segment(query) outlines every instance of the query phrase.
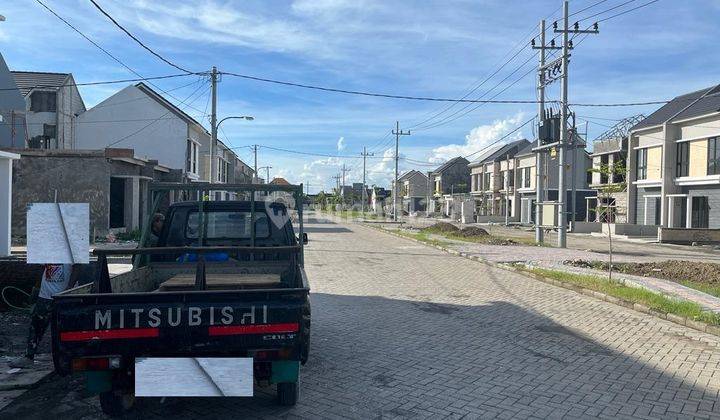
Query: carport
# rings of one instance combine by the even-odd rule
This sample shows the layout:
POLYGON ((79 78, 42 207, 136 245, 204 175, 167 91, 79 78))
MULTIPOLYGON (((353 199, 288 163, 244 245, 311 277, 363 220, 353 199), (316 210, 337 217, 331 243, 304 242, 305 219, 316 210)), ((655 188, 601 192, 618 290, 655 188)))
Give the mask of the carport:
POLYGON ((11 227, 12 173, 12 160, 16 159, 20 159, 20 155, 8 152, 0 151, 0 256, 6 256, 10 255, 11 239, 11 227))

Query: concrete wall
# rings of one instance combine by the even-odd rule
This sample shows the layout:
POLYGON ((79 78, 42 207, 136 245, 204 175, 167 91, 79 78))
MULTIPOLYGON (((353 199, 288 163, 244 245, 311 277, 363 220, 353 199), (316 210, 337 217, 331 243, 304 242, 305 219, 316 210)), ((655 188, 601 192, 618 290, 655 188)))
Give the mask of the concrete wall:
POLYGON ((111 147, 131 148, 135 150, 135 155, 141 158, 157 159, 160 163, 171 168, 184 169, 186 164, 186 155, 188 132, 188 124, 136 87, 129 86, 77 117, 76 144, 78 149, 100 149, 111 147))
POLYGON ((30 156, 23 154, 22 158, 13 162, 12 234, 18 236, 26 236, 26 210, 29 203, 53 202, 56 189, 58 193, 58 202, 73 203, 89 203, 90 213, 90 234, 95 229, 98 235, 106 234, 109 223, 110 175, 110 165, 104 155, 99 153, 85 155, 80 157, 48 156, 30 156))
POLYGON ((577 222, 571 225, 572 228, 571 233, 586 233, 601 232, 602 228, 601 223, 591 222, 577 222))
POLYGON ((667 228, 659 227, 658 240, 663 243, 675 243, 686 244, 694 242, 703 243, 715 243, 720 242, 720 229, 698 229, 676 228, 667 228))
POLYGON ((608 224, 603 223, 601 227, 603 233, 607 235, 609 229, 613 235, 619 235, 631 237, 657 237, 658 233, 658 226, 652 225, 614 223, 610 224, 608 229, 608 224))

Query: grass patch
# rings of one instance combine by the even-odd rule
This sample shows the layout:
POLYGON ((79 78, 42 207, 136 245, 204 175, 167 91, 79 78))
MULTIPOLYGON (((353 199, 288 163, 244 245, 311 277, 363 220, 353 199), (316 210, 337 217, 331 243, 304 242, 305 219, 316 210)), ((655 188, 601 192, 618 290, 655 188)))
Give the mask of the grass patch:
MULTIPOLYGON (((632 262, 614 263, 613 268, 615 272, 640 276, 664 279, 704 292, 716 297, 720 297, 720 264, 696 261, 674 260, 669 261, 647 262, 636 263, 632 262)), ((571 260, 565 263, 572 266, 590 268, 603 271, 608 271, 609 263, 604 261, 571 260)))
POLYGON ((410 232, 398 229, 388 229, 391 231, 401 236, 408 238, 414 239, 432 245, 447 247, 452 244, 450 242, 430 238, 428 233, 423 231, 417 232, 410 232))
POLYGON ((615 281, 610 281, 602 277, 589 275, 578 274, 540 268, 529 269, 518 265, 518 268, 556 280, 576 285, 580 287, 600 292, 627 301, 644 305, 658 312, 672 314, 707 323, 713 325, 720 325, 720 315, 704 310, 700 305, 693 302, 671 298, 645 289, 630 287, 615 281))
POLYGON ((691 281, 680 281, 679 283, 687 287, 703 292, 716 297, 720 297, 720 286, 708 285, 708 284, 691 281))

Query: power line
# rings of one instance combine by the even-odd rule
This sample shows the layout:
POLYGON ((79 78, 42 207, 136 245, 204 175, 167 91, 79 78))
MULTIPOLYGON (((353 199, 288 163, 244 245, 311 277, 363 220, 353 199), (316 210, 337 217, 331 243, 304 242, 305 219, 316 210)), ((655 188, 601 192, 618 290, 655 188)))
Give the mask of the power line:
MULTIPOLYGON (((589 9, 597 6, 608 1, 609 0, 600 0, 582 9, 568 15, 570 16, 567 17, 571 17, 579 14, 589 9)), ((634 1, 636 0, 631 0, 634 1)))
POLYGON ((104 15, 117 27, 123 31, 127 35, 142 47, 156 57, 167 64, 179 70, 189 74, 193 74, 196 72, 192 72, 180 66, 165 58, 156 52, 146 45, 140 40, 121 25, 94 0, 89 1, 104 15))
MULTIPOLYGON (((147 81, 152 79, 146 78, 138 72, 118 58, 81 31, 67 20, 61 16, 41 0, 36 0, 36 2, 77 33, 109 57, 129 71, 142 79, 142 81, 147 81)), ((149 84, 175 100, 179 101, 179 98, 172 95, 167 91, 164 90, 159 86, 148 81, 149 84)), ((186 73, 182 75, 201 74, 203 73, 190 73, 182 69, 180 69, 186 73)), ((191 107, 195 110, 201 112, 198 108, 191 107)))
POLYGON ((511 131, 497 140, 487 145, 482 149, 472 153, 463 157, 466 159, 477 154, 482 152, 488 150, 488 148, 497 144, 514 134, 537 118, 534 115, 533 117, 511 131))
POLYGON ((648 2, 630 9, 624 11, 608 17, 600 20, 599 19, 598 23, 606 21, 623 15, 639 9, 650 5, 659 1, 660 0, 653 0, 648 2))
POLYGON ((231 72, 219 72, 222 74, 245 79, 301 88, 354 95, 388 98, 393 99, 416 100, 422 101, 445 102, 487 103, 512 104, 518 104, 537 103, 533 100, 476 100, 430 97, 421 96, 399 95, 388 94, 373 92, 362 91, 334 88, 290 82, 245 75, 231 72))
MULTIPOLYGON (((174 74, 170 75, 147 77, 142 77, 127 79, 118 79, 114 80, 90 82, 76 83, 72 83, 60 85, 34 85, 28 89, 32 89, 74 87, 101 85, 125 83, 138 82, 153 80, 169 79, 171 78, 192 76, 194 74, 174 74)), ((0 88, 0 91, 15 91, 20 90, 17 88, 0 88)), ((183 85, 179 88, 185 87, 183 85)), ((195 82, 189 83, 194 84, 195 82)))

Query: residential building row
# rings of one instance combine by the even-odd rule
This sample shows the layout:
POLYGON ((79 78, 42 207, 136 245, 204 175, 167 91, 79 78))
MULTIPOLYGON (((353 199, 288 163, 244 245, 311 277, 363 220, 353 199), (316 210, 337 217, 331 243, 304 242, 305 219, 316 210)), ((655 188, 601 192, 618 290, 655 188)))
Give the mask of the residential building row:
MULTIPOLYGON (((14 235, 24 235, 24 210, 28 203, 54 200, 57 191, 58 199, 67 202, 91 202, 91 226, 100 237, 113 229, 131 231, 138 228, 146 207, 143 202, 148 183, 152 181, 199 182, 210 180, 211 136, 201 123, 147 84, 139 83, 127 86, 88 110, 70 73, 10 71, 0 55, 0 149, 19 154, 21 158, 14 161, 12 226, 14 235)), ((252 183, 255 172, 227 145, 218 139, 214 157, 214 181, 220 183, 252 183)), ((232 193, 215 191, 215 199, 233 199, 232 193)))

